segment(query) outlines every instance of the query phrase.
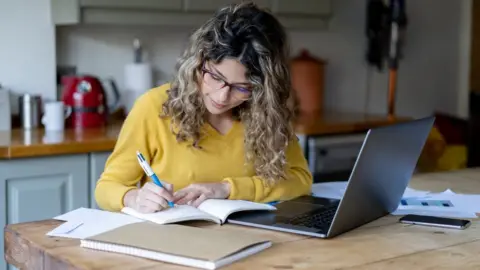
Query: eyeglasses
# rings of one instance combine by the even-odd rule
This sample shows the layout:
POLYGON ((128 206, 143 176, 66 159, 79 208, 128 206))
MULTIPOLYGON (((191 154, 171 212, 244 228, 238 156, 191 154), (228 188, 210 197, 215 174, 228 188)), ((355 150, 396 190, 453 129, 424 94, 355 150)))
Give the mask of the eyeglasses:
POLYGON ((218 75, 210 71, 203 67, 202 70, 202 74, 204 82, 213 90, 216 91, 228 86, 230 90, 232 95, 235 99, 242 100, 248 100, 251 96, 251 92, 252 94, 251 88, 237 85, 233 84, 227 82, 218 75))

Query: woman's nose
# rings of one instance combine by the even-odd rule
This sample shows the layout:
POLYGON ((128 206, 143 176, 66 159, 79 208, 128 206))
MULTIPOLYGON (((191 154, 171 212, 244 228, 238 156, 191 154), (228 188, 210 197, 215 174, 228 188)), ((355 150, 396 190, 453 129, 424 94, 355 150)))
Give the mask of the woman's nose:
POLYGON ((228 85, 224 87, 219 90, 219 98, 220 100, 218 101, 226 102, 224 101, 228 101, 229 97, 230 89, 230 85, 229 87, 228 85))

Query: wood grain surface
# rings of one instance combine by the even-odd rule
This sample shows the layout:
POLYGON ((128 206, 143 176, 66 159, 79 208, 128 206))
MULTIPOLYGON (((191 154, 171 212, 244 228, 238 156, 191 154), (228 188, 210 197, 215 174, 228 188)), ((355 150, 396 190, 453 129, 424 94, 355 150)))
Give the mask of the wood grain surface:
MULTIPOLYGON (((229 224, 221 226, 203 222, 189 224, 212 229, 231 230, 240 234, 245 231, 269 237, 274 243, 272 247, 262 252, 228 266, 223 269, 434 269, 480 269, 480 258, 478 251, 480 247, 480 226, 478 219, 473 219, 470 227, 465 230, 448 229, 402 224, 398 223, 399 216, 387 216, 331 239, 326 240, 292 234, 245 227, 229 224)), ((8 225, 5 229, 5 257, 8 263, 22 269, 191 269, 180 266, 129 256, 80 248, 78 240, 44 236, 47 232, 59 225, 62 221, 46 220, 34 222, 8 225)), ((414 175, 410 187, 435 191, 442 191, 446 188, 450 188, 455 192, 480 193, 480 169, 470 169, 452 172, 414 175)))

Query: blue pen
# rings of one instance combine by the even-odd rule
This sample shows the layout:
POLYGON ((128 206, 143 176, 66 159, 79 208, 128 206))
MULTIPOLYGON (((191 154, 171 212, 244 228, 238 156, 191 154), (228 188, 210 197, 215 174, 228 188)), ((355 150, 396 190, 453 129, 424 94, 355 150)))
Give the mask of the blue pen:
POLYGON ((271 202, 266 203, 273 206, 281 202, 277 201, 273 201, 271 202))
MULTIPOLYGON (((155 174, 150 166, 146 161, 142 154, 138 151, 136 153, 138 162, 144 171, 153 181, 158 186, 163 188, 163 186, 156 174, 155 174)), ((168 202, 168 203, 170 207, 174 207, 174 206, 173 202, 168 202)))

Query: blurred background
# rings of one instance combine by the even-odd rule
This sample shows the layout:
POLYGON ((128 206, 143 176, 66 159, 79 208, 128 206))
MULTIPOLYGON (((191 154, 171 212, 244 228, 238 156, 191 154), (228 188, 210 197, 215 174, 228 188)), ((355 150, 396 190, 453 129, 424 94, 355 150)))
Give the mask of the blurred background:
MULTIPOLYGON (((177 59, 183 50, 190 34, 219 8, 235 0, 0 0, 0 169, 0 194, 7 196, 5 202, 0 202, 0 209, 6 208, 6 216, 0 216, 0 224, 40 219, 54 216, 81 206, 96 207, 92 192, 106 160, 113 149, 122 122, 138 95, 171 79, 177 59), (44 211, 33 211, 29 206, 31 201, 42 202, 44 211)), ((291 43, 291 66, 294 96, 298 104, 298 117, 294 123, 316 182, 343 180, 347 178, 367 129, 433 115, 438 117, 417 167, 417 172, 443 171, 479 165, 478 128, 480 73, 480 3, 476 0, 417 0, 413 1, 351 0, 256 0, 258 4, 271 10, 286 27, 291 43)))

